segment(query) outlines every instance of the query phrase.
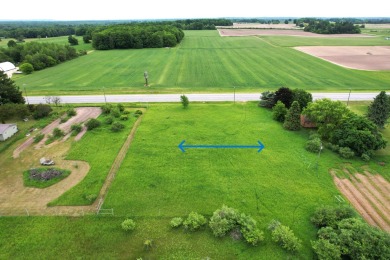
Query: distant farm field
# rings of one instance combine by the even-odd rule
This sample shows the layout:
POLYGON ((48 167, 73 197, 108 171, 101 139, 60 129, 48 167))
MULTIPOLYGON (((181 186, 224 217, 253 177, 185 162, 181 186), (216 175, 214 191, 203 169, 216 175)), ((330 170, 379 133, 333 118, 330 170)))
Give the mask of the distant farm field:
POLYGON ((87 55, 54 67, 33 73, 27 76, 21 75, 14 78, 18 86, 24 86, 30 95, 92 94, 102 94, 104 88, 107 93, 147 93, 151 91, 155 93, 190 92, 230 92, 235 86, 237 91, 252 91, 260 92, 266 89, 275 89, 281 86, 287 86, 291 88, 301 88, 311 91, 340 91, 352 89, 356 91, 364 91, 388 89, 388 83, 390 79, 390 71, 372 72, 347 69, 300 52, 284 46, 321 45, 350 45, 355 41, 362 45, 385 45, 390 43, 382 39, 374 37, 353 39, 338 38, 326 39, 309 39, 302 37, 281 36, 267 37, 220 37, 217 31, 185 31, 186 35, 182 43, 176 48, 125 50, 95 51, 87 55), (144 79, 143 74, 145 70, 149 73, 150 88, 144 87, 144 79))

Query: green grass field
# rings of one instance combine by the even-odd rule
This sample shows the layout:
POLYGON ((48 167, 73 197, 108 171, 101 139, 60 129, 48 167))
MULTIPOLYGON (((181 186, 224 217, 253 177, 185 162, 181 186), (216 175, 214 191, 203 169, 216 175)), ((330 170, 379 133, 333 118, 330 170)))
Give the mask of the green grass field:
POLYGON ((288 47, 302 45, 389 45, 390 41, 385 41, 383 37, 358 39, 317 39, 298 37, 220 37, 217 31, 186 31, 186 36, 180 45, 174 48, 126 50, 95 51, 86 56, 28 75, 17 75, 13 78, 19 86, 25 86, 29 94, 34 95, 93 94, 102 94, 103 86, 108 93, 147 93, 151 91, 155 93, 192 92, 230 92, 234 86, 238 92, 259 92, 270 89, 276 89, 283 85, 292 88, 301 88, 311 91, 344 91, 351 88, 355 91, 367 91, 387 89, 390 78, 390 71, 375 72, 346 69, 295 50, 288 47), (149 73, 150 88, 145 88, 143 74, 146 69, 149 73))
MULTIPOLYGON (((183 109, 180 104, 152 104, 146 113, 120 169, 109 190, 103 208, 113 208, 115 216, 57 217, 0 217, 0 228, 4 235, 0 236, 0 259, 21 259, 54 258, 60 255, 65 259, 85 257, 93 258, 194 259, 255 259, 260 256, 264 259, 283 259, 288 258, 313 259, 310 241, 315 239, 316 230, 309 220, 314 209, 321 205, 336 205, 335 195, 339 194, 328 172, 328 168, 337 167, 345 161, 326 149, 321 154, 318 172, 315 166, 318 156, 303 149, 308 136, 308 131, 289 132, 283 129, 281 124, 272 120, 271 110, 257 107, 256 102, 212 104, 191 103, 188 109, 183 109), (208 229, 192 233, 171 229, 168 224, 172 217, 184 217, 193 210, 208 216, 225 204, 252 216, 265 234, 265 241, 257 247, 250 246, 241 241, 234 241, 229 237, 217 240, 208 229), (277 219, 289 226, 303 242, 303 249, 296 255, 291 255, 273 243, 266 228, 271 219, 277 219), (260 140, 265 144, 265 149, 258 154, 256 149, 188 149, 184 154, 176 147, 184 138, 187 144, 240 144, 251 145, 260 140), (127 216, 136 220, 137 228, 133 233, 124 233, 119 225, 127 216), (152 239, 155 246, 149 251, 144 251, 143 242, 147 239, 152 239)), ((92 167, 90 174, 78 185, 64 196, 63 204, 79 205, 83 192, 92 189, 85 184, 100 183, 112 160, 103 154, 115 154, 124 138, 114 136, 102 130, 88 132, 80 142, 74 144, 67 158, 89 161, 92 167)), ((370 165, 382 173, 388 171, 389 166, 378 168, 375 157, 370 165)), ((355 168, 364 164, 359 160, 349 160, 355 168)), ((353 104, 357 111, 363 111, 359 104, 353 104)))

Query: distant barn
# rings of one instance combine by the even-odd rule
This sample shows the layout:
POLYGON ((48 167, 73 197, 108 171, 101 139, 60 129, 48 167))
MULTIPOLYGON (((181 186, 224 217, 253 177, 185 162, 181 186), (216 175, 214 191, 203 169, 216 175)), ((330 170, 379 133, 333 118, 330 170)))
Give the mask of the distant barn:
POLYGON ((12 77, 13 73, 17 72, 19 68, 14 65, 13 63, 9 62, 4 62, 0 63, 0 71, 2 71, 10 78, 12 77))
POLYGON ((15 124, 0 124, 0 141, 4 141, 9 138, 13 135, 18 131, 17 125, 15 124))

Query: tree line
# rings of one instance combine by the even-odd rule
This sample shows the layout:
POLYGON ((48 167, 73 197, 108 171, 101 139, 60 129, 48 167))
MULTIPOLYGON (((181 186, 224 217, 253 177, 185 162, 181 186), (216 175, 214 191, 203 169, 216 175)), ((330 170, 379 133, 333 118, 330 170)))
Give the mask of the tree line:
POLYGON ((131 25, 128 24, 124 25, 114 25, 97 32, 95 31, 92 35, 92 46, 98 50, 121 49, 131 49, 150 48, 173 47, 180 43, 184 36, 184 32, 180 29, 174 26, 168 25, 146 24, 148 25, 131 25))
POLYGON ((43 69, 47 67, 51 67, 63 62, 76 58, 80 55, 85 54, 85 52, 78 52, 72 47, 65 45, 56 44, 52 43, 46 43, 30 42, 22 44, 11 43, 8 48, 0 48, 0 62, 9 61, 16 64, 20 64, 19 66, 23 71, 22 67, 29 67, 27 73, 30 73, 34 70, 39 70, 43 69), (29 66, 23 64, 29 64, 29 66))
POLYGON ((310 20, 306 26, 304 27, 304 31, 316 33, 321 34, 357 34, 361 32, 361 31, 358 25, 354 25, 352 22, 348 21, 340 20, 342 21, 331 22, 327 20, 310 20))
POLYGON ((26 38, 55 37, 73 35, 81 36, 88 35, 92 37, 92 33, 95 31, 100 31, 115 24, 132 25, 170 25, 183 30, 215 30, 217 26, 228 26, 233 25, 232 21, 228 19, 188 19, 184 20, 172 20, 140 21, 100 21, 50 22, 40 22, 36 21, 22 22, 0 22, 0 37, 22 40, 26 38))

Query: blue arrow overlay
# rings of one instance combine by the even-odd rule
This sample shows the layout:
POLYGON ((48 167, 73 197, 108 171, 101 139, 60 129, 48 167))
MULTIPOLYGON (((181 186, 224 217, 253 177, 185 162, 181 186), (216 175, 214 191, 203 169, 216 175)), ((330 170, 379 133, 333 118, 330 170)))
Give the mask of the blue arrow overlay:
POLYGON ((245 149, 252 148, 258 149, 258 152, 262 151, 265 147, 259 140, 257 145, 189 145, 185 144, 184 145, 185 141, 184 139, 178 146, 179 149, 183 152, 185 152, 185 149, 194 148, 213 149, 231 149, 235 148, 235 149, 239 148, 240 149, 245 149))

